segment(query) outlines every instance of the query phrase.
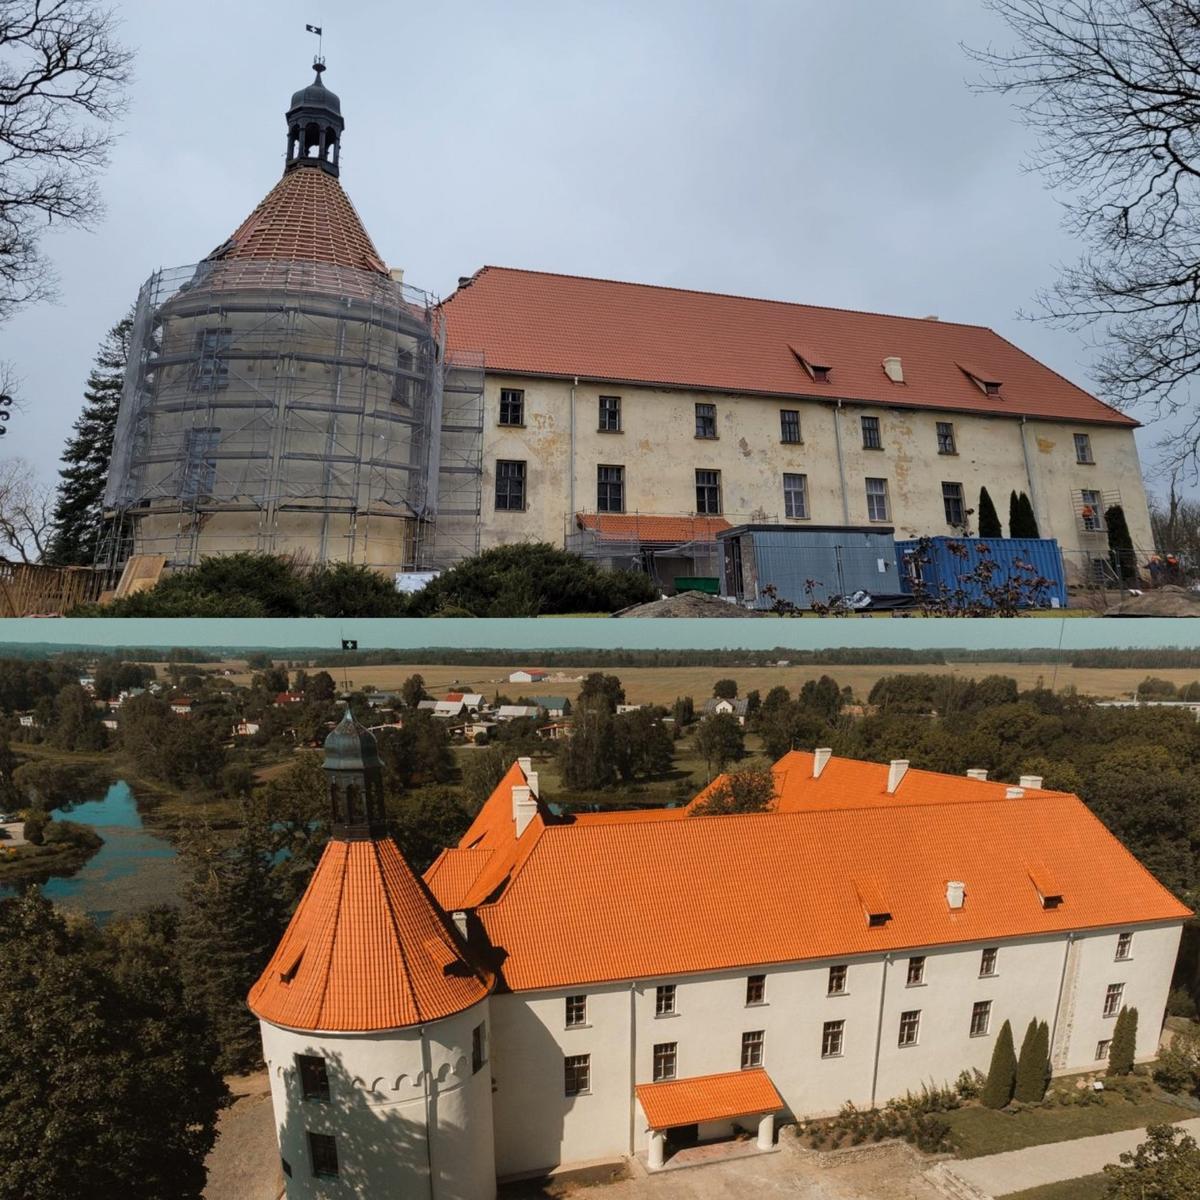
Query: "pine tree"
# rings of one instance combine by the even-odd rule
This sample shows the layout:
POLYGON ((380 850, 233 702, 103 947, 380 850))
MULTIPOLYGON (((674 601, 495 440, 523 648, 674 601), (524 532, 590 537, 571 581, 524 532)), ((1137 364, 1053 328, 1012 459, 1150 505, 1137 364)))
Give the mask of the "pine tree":
POLYGON ((1008 521, 1009 531, 1009 538, 1020 537, 1021 519, 1020 505, 1017 493, 1014 489, 1010 494, 1008 521))
POLYGON ((1002 1109, 1012 1100, 1016 1084, 1017 1062, 1010 1023, 1006 1020, 1003 1024, 994 1048, 987 1078, 981 1093, 981 1102, 989 1108, 1002 1109))
POLYGON ((986 488, 982 487, 980 491, 979 504, 979 537, 984 538, 1003 538, 1003 529, 993 502, 986 488))
POLYGON ((1108 534, 1109 560, 1121 581, 1132 581, 1136 576, 1136 559, 1132 540, 1122 505, 1115 505, 1106 510, 1104 517, 1108 534))
POLYGON ((1033 1103, 1041 1099, 1043 1094, 1044 1064, 1040 1056, 1040 1027, 1037 1019, 1031 1019, 1024 1036, 1018 1060, 1014 1093, 1014 1098, 1023 1103, 1033 1103))
POLYGON ((116 424, 131 339, 133 321, 131 312, 107 332, 98 350, 85 388, 83 409, 64 448, 53 518, 54 533, 44 560, 57 565, 91 565, 95 559, 102 531, 103 497, 108 478, 116 424))
POLYGON ((1019 499, 1022 532, 1019 536, 1036 539, 1040 537, 1036 516, 1030 499, 1026 493, 1022 492, 1019 499))
POLYGON ((1138 1014, 1137 1010, 1123 1007, 1118 1015, 1109 1051, 1108 1074, 1114 1076, 1128 1075, 1132 1072, 1135 1058, 1138 1014))

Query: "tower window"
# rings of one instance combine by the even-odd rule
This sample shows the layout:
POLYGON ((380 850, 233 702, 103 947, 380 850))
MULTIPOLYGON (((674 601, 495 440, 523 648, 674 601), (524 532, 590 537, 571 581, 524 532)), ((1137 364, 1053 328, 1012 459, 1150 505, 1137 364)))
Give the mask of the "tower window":
POLYGON ((520 389, 502 389, 500 395, 498 423, 503 426, 514 426, 519 427, 524 425, 524 391, 520 389))
POLYGON ((311 1132, 307 1132, 312 1173, 316 1177, 336 1177, 339 1173, 337 1142, 335 1136, 311 1132))
POLYGON ((303 1099, 327 1101, 330 1099, 330 1088, 325 1058, 321 1056, 297 1054, 295 1058, 300 1077, 303 1099))
POLYGON ((495 497, 495 506, 496 510, 521 511, 526 508, 526 463, 522 460, 497 460, 496 466, 495 497))

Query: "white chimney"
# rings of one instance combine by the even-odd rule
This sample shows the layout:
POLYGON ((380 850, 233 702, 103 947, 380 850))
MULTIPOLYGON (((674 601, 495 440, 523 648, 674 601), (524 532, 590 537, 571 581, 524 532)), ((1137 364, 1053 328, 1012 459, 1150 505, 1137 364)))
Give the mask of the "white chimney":
POLYGON ((901 358, 894 356, 890 356, 883 359, 882 365, 885 372, 890 380, 895 383, 904 383, 904 378, 901 358))
POLYGON ((951 881, 947 883, 946 896, 948 907, 952 910, 962 909, 964 905, 965 895, 965 884, 960 881, 951 881))
POLYGON ((404 278, 404 268, 398 267, 393 267, 389 269, 389 275, 392 280, 398 284, 403 284, 404 278))
POLYGON ((832 748, 817 748, 814 750, 813 769, 813 778, 816 779, 820 777, 825 767, 832 756, 832 748))
POLYGON ((1025 793, 1024 788, 1019 786, 1007 786, 1005 796, 1006 799, 1014 799, 1023 797, 1025 793))
POLYGON ((452 915, 452 919, 457 931, 464 940, 468 938, 467 918, 465 910, 455 910, 452 915))
POLYGON ((526 778, 527 784, 532 795, 535 799, 540 796, 538 771, 526 771, 526 778))
POLYGON ((980 768, 973 768, 966 771, 966 777, 975 781, 986 782, 988 775, 988 770, 980 768))
POLYGON ((1043 777, 1038 775, 1022 775, 1019 780, 1019 784, 1022 789, 1041 790, 1043 782, 1043 777))
POLYGON ((894 794, 908 770, 909 766, 909 760, 892 760, 889 767, 887 790, 888 794, 894 794))
POLYGON ((513 818, 517 838, 521 836, 538 811, 536 799, 528 786, 515 785, 512 789, 513 818))
POLYGON ((530 756, 519 756, 516 761, 518 765, 527 777, 532 770, 532 760, 530 756))

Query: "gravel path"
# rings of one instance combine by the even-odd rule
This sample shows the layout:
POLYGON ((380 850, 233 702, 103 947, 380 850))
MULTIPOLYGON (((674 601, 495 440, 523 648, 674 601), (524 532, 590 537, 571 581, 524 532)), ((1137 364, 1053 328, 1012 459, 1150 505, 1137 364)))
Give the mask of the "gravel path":
POLYGON ((236 1099, 220 1116, 216 1143, 206 1162, 208 1177, 204 1193, 205 1200, 277 1200, 283 1188, 269 1087, 266 1071, 226 1080, 236 1099))

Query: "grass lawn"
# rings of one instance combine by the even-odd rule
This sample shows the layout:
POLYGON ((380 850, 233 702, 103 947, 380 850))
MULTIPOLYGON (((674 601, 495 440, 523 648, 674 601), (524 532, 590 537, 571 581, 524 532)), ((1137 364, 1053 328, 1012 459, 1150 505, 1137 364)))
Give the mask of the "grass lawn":
POLYGON ((1102 1200, 1106 1193, 1106 1176, 1101 1173, 1070 1180, 1062 1181, 1003 1195, 997 1200, 1102 1200))
POLYGON ((1077 1105, 1030 1108, 1017 1112, 999 1112, 982 1107, 967 1107, 944 1114, 961 1158, 970 1158, 1048 1143, 1142 1127, 1156 1123, 1171 1123, 1196 1116, 1193 1111, 1165 1101, 1149 1098, 1130 1101, 1114 1093, 1107 1093, 1103 1104, 1082 1106, 1077 1105))

